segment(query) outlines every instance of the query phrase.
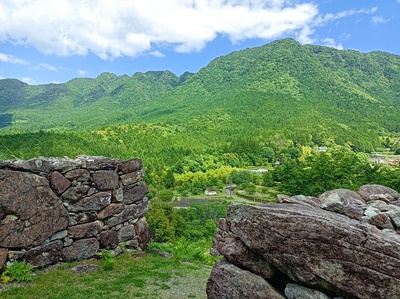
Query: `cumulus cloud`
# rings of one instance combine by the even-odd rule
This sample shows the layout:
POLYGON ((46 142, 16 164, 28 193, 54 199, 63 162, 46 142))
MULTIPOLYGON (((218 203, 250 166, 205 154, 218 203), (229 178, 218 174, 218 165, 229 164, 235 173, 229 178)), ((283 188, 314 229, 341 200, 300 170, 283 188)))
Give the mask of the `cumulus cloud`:
POLYGON ((337 44, 334 40, 335 39, 330 38, 326 38, 321 41, 326 45, 326 46, 334 48, 341 50, 343 49, 343 45, 341 43, 337 44))
POLYGON ((36 83, 37 82, 33 79, 29 77, 25 77, 21 79, 21 81, 26 83, 30 85, 35 85, 36 83))
POLYGON ((102 0, 38 0, 34 1, 15 0, 0 2, 0 41, 7 41, 17 45, 31 45, 46 54, 55 54, 61 56, 95 54, 104 59, 110 59, 122 56, 134 56, 146 53, 160 54, 159 49, 167 47, 179 52, 199 51, 219 34, 225 36, 236 42, 250 38, 278 38, 288 33, 297 34, 303 41, 310 41, 309 35, 312 31, 310 24, 318 13, 318 8, 313 1, 265 0, 123 0, 116 1, 102 0))
POLYGON ((26 65, 29 63, 22 59, 21 59, 9 54, 1 53, 0 54, 0 62, 12 63, 13 64, 26 65))
POLYGON ((148 54, 155 56, 156 57, 165 57, 165 55, 161 52, 158 50, 154 51, 153 51, 148 54))
POLYGON ((314 32, 314 31, 310 26, 306 26, 298 33, 297 38, 298 41, 303 44, 311 44, 315 41, 311 36, 314 32))
POLYGON ((381 16, 374 16, 371 21, 374 24, 385 24, 389 22, 391 20, 387 19, 386 19, 381 16))

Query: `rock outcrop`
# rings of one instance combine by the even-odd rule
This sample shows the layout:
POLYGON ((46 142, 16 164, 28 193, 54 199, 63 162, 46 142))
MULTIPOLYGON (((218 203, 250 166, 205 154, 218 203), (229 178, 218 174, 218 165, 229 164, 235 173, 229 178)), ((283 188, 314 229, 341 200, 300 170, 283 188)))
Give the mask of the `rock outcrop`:
POLYGON ((361 186, 359 193, 343 189, 326 192, 318 198, 299 196, 278 196, 278 204, 267 204, 260 207, 232 203, 228 208, 227 217, 219 221, 219 228, 213 243, 213 253, 224 255, 224 259, 214 266, 207 285, 208 298, 330 298, 369 299, 400 298, 400 235, 398 235, 399 195, 395 190, 386 187, 374 185, 361 186), (269 288, 267 295, 260 297, 257 292, 269 288), (249 293, 249 288, 257 293, 249 293))
POLYGON ((124 247, 137 248, 145 248, 149 240, 149 229, 144 216, 148 208, 148 201, 145 196, 149 190, 143 181, 144 173, 141 159, 121 160, 102 157, 79 156, 75 159, 63 158, 37 158, 26 161, 18 160, 0 161, 0 270, 6 261, 25 260, 34 267, 42 267, 62 261, 71 261, 89 258, 96 254, 99 249, 118 249, 118 244, 125 243, 124 247))

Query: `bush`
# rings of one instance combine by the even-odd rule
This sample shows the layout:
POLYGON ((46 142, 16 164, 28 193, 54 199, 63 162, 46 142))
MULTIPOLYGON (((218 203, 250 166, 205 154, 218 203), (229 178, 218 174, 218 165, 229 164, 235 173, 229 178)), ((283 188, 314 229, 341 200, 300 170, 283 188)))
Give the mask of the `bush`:
POLYGON ((160 242, 173 242, 177 239, 187 234, 187 224, 181 215, 178 210, 173 208, 173 204, 162 201, 159 199, 153 199, 149 206, 149 210, 146 216, 147 221, 149 225, 153 241, 160 242))
POLYGON ((32 269, 31 265, 30 265, 24 261, 20 262, 19 261, 15 261, 14 263, 9 266, 7 265, 4 269, 2 274, 0 278, 3 283, 6 284, 14 281, 21 282, 26 282, 31 281, 32 277, 31 273, 32 269))
POLYGON ((173 198, 173 190, 169 189, 164 189, 162 190, 161 190, 156 193, 157 197, 158 198, 163 201, 168 202, 172 200, 173 198))
POLYGON ((104 270, 108 271, 113 269, 114 267, 114 258, 111 252, 107 250, 103 249, 102 251, 97 254, 97 256, 101 258, 103 260, 103 264, 102 266, 104 270))
POLYGON ((210 242, 206 240, 201 240, 194 242, 192 242, 184 238, 181 238, 173 243, 162 243, 150 242, 147 250, 157 250, 167 252, 173 255, 176 260, 179 261, 187 260, 192 262, 196 262, 209 265, 213 265, 221 257, 212 256, 209 254, 210 242))
POLYGON ((251 173, 248 171, 247 170, 239 171, 233 170, 230 176, 230 181, 235 184, 238 184, 249 183, 253 181, 253 177, 251 173))

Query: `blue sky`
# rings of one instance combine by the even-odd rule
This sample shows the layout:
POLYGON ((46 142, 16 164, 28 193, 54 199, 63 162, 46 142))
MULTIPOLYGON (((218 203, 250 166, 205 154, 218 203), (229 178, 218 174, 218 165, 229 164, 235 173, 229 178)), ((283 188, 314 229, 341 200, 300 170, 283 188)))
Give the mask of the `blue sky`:
POLYGON ((169 70, 180 76, 184 71, 196 72, 215 58, 237 50, 262 45, 281 38, 291 37, 303 44, 318 44, 345 50, 352 49, 364 52, 379 50, 400 55, 400 0, 192 0, 0 0, 0 79, 15 78, 30 84, 63 83, 77 77, 96 77, 103 72, 110 72, 120 75, 153 70, 169 70))

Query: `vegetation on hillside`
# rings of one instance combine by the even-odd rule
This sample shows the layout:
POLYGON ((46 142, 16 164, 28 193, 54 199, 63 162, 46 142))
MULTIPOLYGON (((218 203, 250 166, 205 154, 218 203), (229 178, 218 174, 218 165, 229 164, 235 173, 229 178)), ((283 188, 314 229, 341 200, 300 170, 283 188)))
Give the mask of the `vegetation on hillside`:
POLYGON ((400 107, 400 57, 382 52, 362 53, 355 51, 342 51, 327 47, 308 45, 302 46, 293 40, 285 39, 260 47, 239 51, 216 59, 195 74, 185 74, 179 77, 168 71, 141 73, 121 76, 105 73, 94 79, 84 78, 74 79, 64 84, 53 84, 33 86, 11 79, 0 80, 0 108, 4 118, 12 117, 12 125, 0 129, 0 134, 42 130, 78 130, 95 129, 114 124, 149 123, 183 127, 194 133, 204 129, 218 131, 218 136, 227 142, 235 141, 241 136, 260 142, 271 139, 277 134, 297 144, 308 144, 328 145, 332 143, 343 145, 350 142, 355 151, 371 152, 379 146, 379 137, 399 132, 400 126, 396 120, 400 107))
MULTIPOLYGON (((0 80, 0 159, 28 159, 41 156, 72 157, 82 154, 127 159, 137 157, 142 158, 146 172, 145 180, 150 188, 150 208, 147 216, 153 239, 150 248, 171 252, 178 260, 184 259, 209 264, 216 260, 207 254, 220 217, 224 217, 227 205, 234 199, 223 196, 183 209, 176 209, 177 199, 202 195, 205 189, 214 189, 221 195, 227 185, 236 185, 236 195, 252 201, 271 201, 279 193, 317 196, 329 189, 344 188, 356 190, 363 184, 380 184, 400 190, 400 170, 398 166, 371 164, 369 157, 375 151, 400 154, 400 126, 398 119, 400 108, 400 56, 377 52, 363 54, 356 51, 341 51, 331 48, 309 45, 302 46, 293 40, 285 39, 261 47, 235 52, 215 60, 195 74, 186 73, 179 77, 168 71, 141 73, 121 76, 105 73, 94 79, 84 78, 74 79, 66 83, 31 86, 14 79, 0 80), (263 173, 248 172, 263 167, 263 173)), ((114 267, 127 277, 113 278, 125 289, 125 281, 133 279, 118 259, 114 267)), ((117 296, 153 296, 153 293, 133 287, 117 296)), ((107 283, 99 292, 91 290, 94 295, 108 294, 115 288, 107 283)), ((82 293, 67 289, 70 298, 82 298, 82 293)), ((96 274, 89 278, 99 284, 105 281, 96 274)), ((162 275, 153 268, 142 270, 157 275, 162 275)), ((138 279, 137 286, 144 286, 145 280, 138 279)), ((160 282, 160 286, 167 288, 172 286, 160 282)), ((156 262, 171 266, 168 262, 156 262)))

